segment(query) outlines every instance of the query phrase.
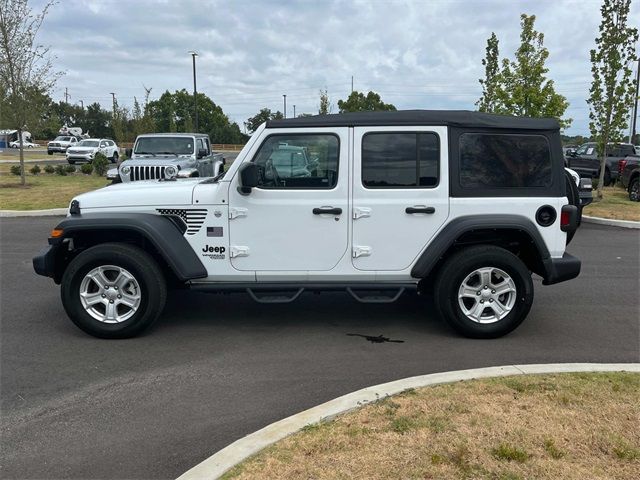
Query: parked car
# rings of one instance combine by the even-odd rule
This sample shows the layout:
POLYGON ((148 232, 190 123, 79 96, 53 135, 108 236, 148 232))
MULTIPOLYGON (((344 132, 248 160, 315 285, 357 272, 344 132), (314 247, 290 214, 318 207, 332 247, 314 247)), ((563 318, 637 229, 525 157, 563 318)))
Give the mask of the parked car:
POLYGON ((149 180, 196 177, 214 177, 223 169, 224 161, 222 154, 212 153, 209 136, 205 134, 183 133, 155 133, 137 136, 133 149, 128 151, 128 159, 122 162, 118 168, 109 170, 106 177, 114 183, 149 180))
POLYGON ((50 142, 48 142, 47 149, 48 155, 53 155, 53 153, 66 153, 67 149, 72 146, 76 146, 81 139, 71 135, 60 135, 50 142))
MULTIPOLYGON (((581 145, 575 153, 571 154, 567 157, 568 163, 568 167, 574 170, 584 177, 598 178, 600 173, 600 159, 597 153, 596 143, 590 142, 581 145)), ((605 162, 604 185, 607 186, 616 182, 618 175, 618 164, 619 160, 629 155, 635 154, 635 150, 632 144, 619 143, 621 144, 610 144, 605 162)))
POLYGON ((563 152, 565 156, 565 157, 569 156, 574 153, 575 153, 578 148, 578 146, 576 145, 567 145, 563 147, 563 152))
MULTIPOLYGON (((23 141, 23 148, 35 148, 40 146, 39 144, 30 142, 28 141, 23 141)), ((12 148, 16 149, 20 148, 20 142, 18 141, 14 141, 9 143, 9 147, 12 148)))
POLYGON ((478 338, 501 337, 516 328, 526 317, 533 303, 533 271, 546 286, 578 277, 581 261, 567 252, 567 244, 578 227, 578 201, 571 195, 573 180, 565 174, 558 121, 553 119, 521 118, 462 111, 397 111, 393 112, 358 112, 268 121, 256 130, 227 172, 208 178, 124 183, 77 196, 70 203, 69 214, 51 233, 48 247, 33 260, 35 271, 61 284, 62 305, 73 322, 90 335, 107 338, 132 337, 150 326, 161 314, 170 285, 210 292, 246 291, 260 303, 292 302, 304 291, 344 290, 361 302, 392 302, 408 290, 433 293, 437 313, 462 335, 478 338), (271 152, 283 143, 313 152, 319 163, 310 176, 296 177, 286 171, 268 179, 265 168, 271 152))
POLYGON ((119 158, 119 148, 113 140, 109 139, 103 139, 93 138, 93 139, 84 139, 75 146, 69 148, 66 153, 66 158, 69 164, 74 164, 77 162, 91 162, 94 158, 97 152, 103 153, 112 163, 116 163, 119 158))
POLYGON ((631 201, 640 202, 640 156, 636 155, 630 155, 619 161, 620 180, 623 187, 627 190, 631 201))

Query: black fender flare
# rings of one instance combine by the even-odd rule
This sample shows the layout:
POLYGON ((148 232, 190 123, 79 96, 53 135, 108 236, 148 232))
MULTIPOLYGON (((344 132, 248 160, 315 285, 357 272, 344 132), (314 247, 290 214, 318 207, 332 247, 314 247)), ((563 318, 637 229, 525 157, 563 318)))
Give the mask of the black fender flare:
POLYGON ((132 232, 141 236, 151 243, 177 277, 179 281, 183 282, 206 277, 208 274, 200 259, 171 218, 162 215, 145 213, 89 213, 68 217, 59 223, 56 228, 63 230, 63 236, 49 240, 59 244, 66 238, 72 238, 76 233, 118 231, 132 232))
POLYGON ((526 216, 507 214, 496 214, 492 215, 474 215, 459 217, 451 221, 440 231, 423 252, 415 263, 411 271, 411 276, 415 278, 426 278, 436 265, 463 234, 469 233, 474 231, 491 229, 498 230, 511 230, 524 232, 530 238, 538 253, 540 261, 544 267, 545 274, 549 273, 551 257, 545 243, 536 226, 526 216))

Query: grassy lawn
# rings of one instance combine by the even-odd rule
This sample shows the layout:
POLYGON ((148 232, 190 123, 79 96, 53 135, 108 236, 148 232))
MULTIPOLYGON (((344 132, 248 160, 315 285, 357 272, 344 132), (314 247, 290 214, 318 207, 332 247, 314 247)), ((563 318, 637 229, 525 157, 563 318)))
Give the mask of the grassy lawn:
POLYGON ((640 203, 636 202, 631 202, 628 197, 628 192, 620 187, 603 187, 603 200, 596 202, 596 191, 593 192, 594 198, 594 202, 583 210, 584 215, 622 220, 640 221, 640 203))
POLYGON ((463 382, 408 391, 343 415, 332 421, 310 426, 283 440, 229 471, 223 478, 252 479, 297 478, 438 479, 623 479, 640 478, 640 374, 624 373, 581 373, 573 374, 523 376, 463 382))
MULTIPOLYGON (((43 151, 24 150, 24 159, 28 161, 33 160, 65 160, 65 155, 59 154, 49 156, 46 151, 42 152, 43 151)), ((0 160, 16 162, 17 164, 19 161, 19 154, 14 150, 9 151, 4 149, 0 154, 0 160)))
POLYGON ((109 182, 104 178, 93 175, 73 174, 66 176, 42 173, 36 176, 28 174, 26 178, 27 184, 24 188, 20 184, 20 177, 9 174, 9 165, 0 165, 0 209, 13 210, 34 210, 67 207, 71 199, 78 194, 106 186, 109 182))

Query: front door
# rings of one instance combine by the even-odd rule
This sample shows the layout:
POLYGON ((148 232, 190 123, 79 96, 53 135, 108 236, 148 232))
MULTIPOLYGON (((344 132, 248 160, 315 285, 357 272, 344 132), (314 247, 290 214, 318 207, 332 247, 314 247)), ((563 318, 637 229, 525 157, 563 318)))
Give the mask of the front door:
POLYGON ((302 134, 275 131, 266 137, 251 158, 247 159, 258 164, 261 184, 245 196, 238 192, 238 174, 231 182, 229 193, 230 256, 233 267, 239 270, 255 270, 259 279, 262 271, 265 276, 270 272, 292 272, 292 278, 301 277, 305 271, 328 271, 335 267, 348 250, 348 225, 349 221, 348 198, 348 128, 334 130, 318 129, 302 134))
POLYGON ((353 220, 353 235, 352 256, 354 268, 367 271, 400 271, 410 267, 416 258, 447 219, 449 211, 448 178, 447 131, 445 127, 398 127, 393 129, 376 127, 359 127, 354 129, 353 220))

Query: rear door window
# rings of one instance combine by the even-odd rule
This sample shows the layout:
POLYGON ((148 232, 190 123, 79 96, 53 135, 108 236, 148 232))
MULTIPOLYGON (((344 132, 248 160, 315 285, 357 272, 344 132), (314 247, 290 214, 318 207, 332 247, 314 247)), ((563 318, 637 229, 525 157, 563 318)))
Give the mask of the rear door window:
POLYGON ((553 173, 550 147, 546 137, 538 135, 506 134, 465 133, 460 136, 459 141, 460 160, 459 173, 460 186, 464 189, 501 188, 524 188, 547 187, 551 185, 553 180, 553 173))

